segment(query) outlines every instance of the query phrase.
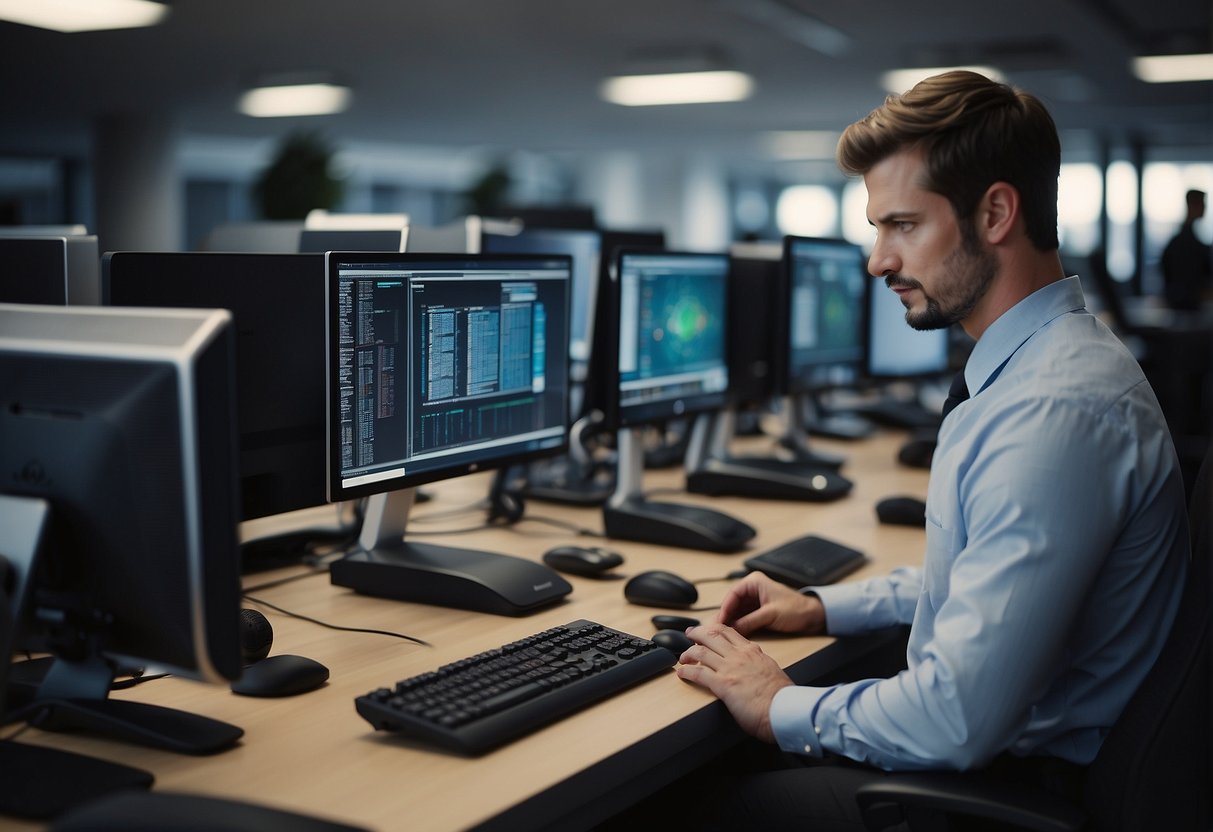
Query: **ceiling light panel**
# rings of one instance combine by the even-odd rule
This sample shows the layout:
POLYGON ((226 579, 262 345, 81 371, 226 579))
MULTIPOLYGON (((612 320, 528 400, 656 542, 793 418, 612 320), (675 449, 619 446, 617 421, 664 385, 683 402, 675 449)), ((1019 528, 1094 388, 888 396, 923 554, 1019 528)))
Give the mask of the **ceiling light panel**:
POLYGON ((0 0, 0 19, 35 27, 67 33, 152 26, 162 22, 170 10, 164 4, 147 0, 34 0, 0 0))

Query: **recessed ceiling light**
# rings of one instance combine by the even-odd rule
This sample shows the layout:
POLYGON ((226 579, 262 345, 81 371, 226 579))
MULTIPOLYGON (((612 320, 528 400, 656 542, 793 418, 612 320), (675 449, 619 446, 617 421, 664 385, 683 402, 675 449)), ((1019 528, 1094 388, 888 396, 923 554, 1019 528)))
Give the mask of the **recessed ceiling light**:
POLYGON ((65 33, 151 26, 160 23, 168 13, 168 6, 148 0, 36 0, 0 0, 0 19, 65 33))
POLYGON ((748 74, 731 70, 713 70, 708 71, 664 73, 660 74, 615 76, 603 82, 599 93, 606 101, 626 106, 646 106, 680 104, 729 102, 743 100, 751 95, 754 87, 753 80, 748 74))
POLYGON ((883 87, 889 92, 899 94, 907 91, 919 82, 929 77, 952 71, 962 70, 976 72, 996 82, 1004 82, 1005 78, 1000 71, 990 66, 969 65, 965 66, 933 67, 929 68, 909 68, 889 71, 882 74, 881 79, 883 87))
POLYGON ((280 117, 326 115, 342 112, 348 107, 351 96, 349 88, 329 83, 309 83, 303 84, 268 86, 251 89, 242 95, 238 105, 240 112, 253 117, 280 117))
POLYGON ((1133 71, 1140 80, 1151 83, 1160 83, 1213 80, 1213 53, 1172 55, 1136 57, 1133 61, 1133 71))

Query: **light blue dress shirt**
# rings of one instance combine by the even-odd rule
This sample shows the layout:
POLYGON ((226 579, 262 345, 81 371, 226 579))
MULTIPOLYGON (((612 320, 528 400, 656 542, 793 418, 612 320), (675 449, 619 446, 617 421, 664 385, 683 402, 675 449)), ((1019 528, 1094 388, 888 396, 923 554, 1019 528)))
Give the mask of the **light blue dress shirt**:
POLYGON ((829 751, 888 770, 963 769, 982 766, 1004 750, 1019 755, 1048 755, 1087 765, 1159 653, 1177 607, 1189 551, 1183 486, 1173 445, 1160 408, 1136 361, 1104 325, 1086 311, 1077 276, 1043 287, 1000 316, 977 341, 964 372, 972 397, 950 413, 940 429, 928 487, 926 550, 922 569, 898 569, 885 578, 814 588, 825 606, 829 632, 838 636, 909 622, 908 669, 892 678, 824 687, 794 686, 779 691, 769 712, 779 747, 813 757, 829 751))

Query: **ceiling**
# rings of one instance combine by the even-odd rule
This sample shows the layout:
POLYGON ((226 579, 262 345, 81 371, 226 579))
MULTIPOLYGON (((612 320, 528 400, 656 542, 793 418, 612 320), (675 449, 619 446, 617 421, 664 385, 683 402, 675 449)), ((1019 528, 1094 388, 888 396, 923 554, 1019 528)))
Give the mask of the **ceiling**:
POLYGON ((102 113, 169 112, 186 134, 263 138, 301 127, 316 127, 337 140, 547 151, 598 149, 698 150, 761 159, 760 135, 770 130, 839 129, 881 103, 880 73, 891 68, 981 62, 1001 68, 1008 80, 1045 98, 1062 130, 1109 136, 1114 142, 1135 135, 1155 147, 1213 149, 1213 82, 1149 85, 1132 78, 1128 62, 1135 54, 1212 51, 1213 29, 1210 0, 1018 0, 1006 4, 967 0, 614 0, 172 0, 168 22, 153 29, 63 34, 0 22, 0 76, 6 80, 0 123, 0 152, 15 154, 87 146, 89 120, 102 113), (673 107, 624 108, 598 100, 597 87, 605 75, 706 53, 754 76, 757 91, 747 102, 673 107), (322 118, 257 120, 236 114, 234 103, 243 88, 267 75, 326 72, 353 88, 354 104, 344 115, 322 118))

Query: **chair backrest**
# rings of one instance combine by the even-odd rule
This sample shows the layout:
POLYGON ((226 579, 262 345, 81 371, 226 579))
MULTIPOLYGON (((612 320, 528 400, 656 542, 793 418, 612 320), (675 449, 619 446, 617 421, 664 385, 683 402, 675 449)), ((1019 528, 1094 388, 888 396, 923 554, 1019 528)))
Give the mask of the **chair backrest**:
POLYGON ((1206 456, 1191 492, 1189 515, 1193 555, 1175 622, 1157 662, 1107 737, 1088 773, 1084 802, 1097 830, 1136 830, 1143 829, 1206 830, 1210 828, 1210 750, 1213 728, 1210 724, 1210 607, 1213 596, 1210 567, 1213 526, 1213 449, 1206 456))

